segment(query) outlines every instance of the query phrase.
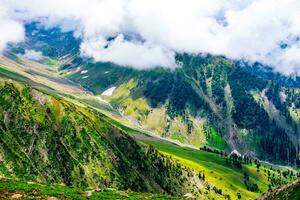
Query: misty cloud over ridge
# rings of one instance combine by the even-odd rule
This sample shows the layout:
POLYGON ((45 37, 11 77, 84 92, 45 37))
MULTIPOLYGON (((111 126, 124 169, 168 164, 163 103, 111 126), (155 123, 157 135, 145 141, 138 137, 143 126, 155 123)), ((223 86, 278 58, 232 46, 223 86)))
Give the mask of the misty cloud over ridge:
POLYGON ((162 66, 171 68, 176 67, 175 52, 200 53, 208 53, 216 55, 223 55, 232 59, 240 59, 251 62, 259 62, 263 64, 273 66, 275 70, 285 74, 300 73, 300 1, 295 0, 196 0, 58 0, 0 0, 0 26, 7 25, 5 29, 12 33, 6 35, 0 32, 0 50, 9 42, 17 42, 23 39, 24 31, 21 24, 32 21, 39 21, 46 26, 54 26, 58 25, 64 30, 73 30, 76 36, 82 38, 81 51, 84 56, 92 57, 96 61, 107 61, 126 66, 132 66, 136 68, 149 68, 157 66, 162 66))
POLYGON ((24 28, 22 24, 22 23, 19 22, 11 18, 10 18, 7 7, 6 7, 0 3, 0 25, 1 29, 0 34, 0 52, 4 50, 8 42, 18 42, 24 39, 24 28))

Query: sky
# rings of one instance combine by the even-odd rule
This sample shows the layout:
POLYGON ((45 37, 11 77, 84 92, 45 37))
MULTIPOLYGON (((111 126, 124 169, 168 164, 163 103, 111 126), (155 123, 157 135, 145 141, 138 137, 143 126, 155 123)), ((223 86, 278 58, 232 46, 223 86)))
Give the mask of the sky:
POLYGON ((176 53, 189 53, 193 54, 206 53, 225 56, 231 59, 242 60, 249 62, 258 62, 273 67, 277 71, 285 75, 300 74, 300 0, 294 0, 0 0, 0 51, 3 51, 9 42, 19 42, 24 40, 24 24, 33 21, 38 21, 47 27, 59 26, 65 31, 72 30, 76 36, 81 38, 82 42, 80 47, 82 56, 90 57, 97 61, 113 62, 120 65, 134 67, 138 69, 150 68, 160 66, 171 68, 178 67, 174 57, 176 53))

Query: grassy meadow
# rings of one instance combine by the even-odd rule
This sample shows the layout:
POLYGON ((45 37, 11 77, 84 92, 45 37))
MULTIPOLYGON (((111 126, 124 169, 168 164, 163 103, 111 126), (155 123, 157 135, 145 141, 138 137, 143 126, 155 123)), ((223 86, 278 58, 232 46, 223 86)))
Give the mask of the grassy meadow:
MULTIPOLYGON (((156 140, 150 140, 142 140, 142 142, 153 145, 155 147, 161 152, 166 155, 170 156, 174 159, 179 161, 183 165, 196 171, 204 173, 207 181, 212 184, 219 188, 222 188, 223 192, 230 195, 231 199, 238 199, 238 193, 242 194, 241 195, 242 199, 255 199, 263 193, 267 191, 269 183, 265 167, 261 166, 258 172, 255 164, 243 164, 241 169, 231 166, 226 165, 225 158, 217 154, 195 149, 189 148, 181 147, 177 145, 169 143, 156 140), (244 174, 245 172, 249 175, 251 182, 256 183, 259 189, 259 192, 251 192, 247 190, 244 181, 244 174)), ((278 173, 273 171, 271 172, 275 177, 279 178, 278 173)), ((289 181, 287 178, 285 181, 289 181)))

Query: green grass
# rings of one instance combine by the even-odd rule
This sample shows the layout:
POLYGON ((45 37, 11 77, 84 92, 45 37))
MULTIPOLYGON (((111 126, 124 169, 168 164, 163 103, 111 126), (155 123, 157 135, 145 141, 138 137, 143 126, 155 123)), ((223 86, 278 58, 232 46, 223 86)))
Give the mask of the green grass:
POLYGON ((171 139, 176 140, 182 143, 184 143, 185 138, 184 137, 181 133, 176 132, 171 135, 171 139))
POLYGON ((208 146, 221 150, 222 150, 226 149, 227 145, 224 139, 225 138, 222 138, 219 134, 215 129, 216 128, 210 128, 210 134, 208 140, 208 146))
POLYGON ((247 190, 244 181, 244 171, 249 175, 252 182, 257 184, 261 192, 266 192, 268 188, 269 183, 266 175, 262 167, 258 173, 255 165, 243 165, 242 169, 240 169, 226 165, 225 158, 213 153, 198 150, 189 148, 185 148, 175 145, 159 141, 150 140, 143 140, 144 143, 150 144, 157 148, 161 152, 172 157, 177 160, 184 165, 196 171, 205 172, 206 180, 221 189, 226 193, 230 195, 232 199, 236 199, 238 191, 242 196, 242 198, 251 199, 255 199, 262 193, 258 192, 251 192, 247 190))
POLYGON ((77 72, 66 73, 65 76, 70 79, 81 84, 83 86, 94 92, 96 94, 100 94, 107 88, 112 86, 113 85, 120 85, 128 81, 133 77, 136 72, 135 70, 129 68, 119 67, 111 63, 94 63, 96 64, 89 63, 89 64, 81 66, 81 70, 88 70, 88 73, 86 75, 90 76, 86 79, 82 79, 82 75, 79 71, 77 72))
POLYGON ((44 64, 51 67, 58 68, 59 66, 59 62, 57 60, 49 58, 47 58, 44 62, 44 64))
POLYGON ((6 78, 13 78, 14 80, 27 81, 27 82, 31 80, 29 79, 28 78, 17 73, 6 69, 4 68, 3 67, 0 62, 0 75, 6 78))
POLYGON ((110 101, 112 105, 113 104, 118 104, 123 100, 127 98, 130 94, 130 91, 137 85, 137 81, 133 79, 132 79, 127 82, 122 84, 118 87, 116 89, 111 97, 103 97, 106 99, 110 101))
MULTIPOLYGON (((91 189, 87 188, 86 190, 58 185, 46 185, 35 183, 24 182, 16 180, 6 179, 0 179, 0 199, 10 198, 14 194, 18 193, 23 195, 22 199, 46 199, 50 197, 55 197, 61 199, 69 199, 80 200, 87 199, 85 195, 85 191, 92 191, 91 189)), ((162 199, 160 200, 173 199, 179 199, 179 198, 167 196, 168 195, 162 195, 147 193, 140 193, 128 191, 119 191, 111 189, 104 189, 103 191, 97 192, 93 191, 92 195, 88 197, 90 199, 129 199, 134 200, 145 199, 145 198, 154 200, 162 199)))
POLYGON ((178 166, 176 162, 166 158, 157 151, 141 145, 119 129, 126 129, 127 133, 134 130, 126 127, 94 110, 78 106, 61 98, 54 97, 22 84, 10 80, 0 79, 0 116, 2 120, 0 146, 0 177, 13 177, 28 181, 38 181, 46 184, 63 183, 81 188, 92 187, 126 189, 130 188, 135 191, 143 191, 159 193, 163 192, 177 196, 194 189, 194 187, 186 188, 191 181, 182 174, 182 168, 178 166), (37 138, 34 133, 39 134, 37 138))

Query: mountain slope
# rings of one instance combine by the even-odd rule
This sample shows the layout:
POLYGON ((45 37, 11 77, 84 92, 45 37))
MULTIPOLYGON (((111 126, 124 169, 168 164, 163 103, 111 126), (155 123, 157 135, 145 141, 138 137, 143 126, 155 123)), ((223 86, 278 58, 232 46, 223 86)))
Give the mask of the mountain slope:
POLYGON ((80 187, 112 187, 122 189, 130 188, 136 191, 164 192, 174 195, 181 195, 193 188, 197 188, 193 183, 194 179, 187 180, 185 170, 175 162, 157 152, 154 148, 138 144, 129 136, 102 118, 96 112, 73 104, 63 99, 54 97, 43 93, 33 88, 1 78, 0 87, 0 117, 1 121, 0 158, 0 170, 1 176, 30 180, 34 180, 46 183, 60 183, 80 187))
POLYGON ((78 63, 75 67, 65 70, 66 75, 72 80, 99 94, 106 89, 113 86, 117 87, 111 96, 101 96, 112 103, 114 107, 119 109, 134 122, 143 128, 150 130, 162 136, 198 146, 206 144, 212 147, 227 150, 237 150, 241 153, 265 159, 280 161, 294 165, 299 164, 298 152, 299 124, 299 107, 297 102, 300 97, 298 88, 285 86, 279 79, 269 80, 264 75, 256 74, 251 70, 235 62, 222 57, 206 56, 196 56, 183 54, 177 56, 177 61, 182 66, 174 70, 158 68, 149 70, 138 71, 109 64, 101 63, 92 64, 84 62, 78 63), (80 72, 87 71, 84 75, 90 77, 85 80, 80 72), (122 77, 116 80, 112 77, 122 77), (126 71, 126 76, 121 75, 126 71), (79 71, 74 70, 80 67, 79 71))
MULTIPOLYGON (((236 199, 238 193, 245 197, 257 197, 261 191, 265 191, 269 181, 266 174, 262 172, 255 172, 255 166, 244 163, 242 170, 232 165, 225 165, 226 158, 209 152, 188 149, 149 140, 139 139, 139 137, 144 138, 142 134, 133 135, 142 143, 138 143, 120 129, 118 125, 94 110, 82 107, 60 98, 42 92, 34 88, 6 79, 1 78, 0 90, 1 96, 0 117, 1 121, 0 158, 0 176, 8 178, 30 181, 38 181, 44 183, 61 183, 82 188, 88 187, 97 188, 104 188, 111 187, 124 190, 130 188, 135 191, 166 193, 174 195, 182 195, 190 191, 194 195, 206 199, 212 198, 223 199, 230 195, 232 199, 236 199), (259 190, 254 192, 248 191, 242 177, 244 172, 248 173, 253 183, 258 184, 259 190), (219 176, 224 172, 231 174, 230 177, 223 176, 222 181, 219 176), (198 173, 206 176, 205 180, 199 179, 198 173), (232 187, 225 187, 224 182, 232 187), (208 168, 207 162, 213 164, 208 168), (213 171, 211 176, 209 169, 213 171), (256 178, 258 182, 253 182, 256 178)), ((274 171, 274 180, 286 182, 290 179, 280 178, 274 171)), ((261 167, 261 171, 269 169, 261 167)))
POLYGON ((90 188, 85 189, 79 188, 69 187, 55 184, 49 185, 33 182, 26 182, 14 179, 0 179, 0 198, 3 199, 48 199, 52 200, 65 199, 83 200, 88 198, 91 199, 122 199, 141 200, 146 198, 149 199, 181 199, 183 198, 169 196, 160 194, 144 193, 133 192, 129 190, 125 191, 120 191, 112 189, 113 188, 103 190, 98 188, 94 190, 90 188))
POLYGON ((62 33, 57 29, 45 30, 35 27, 25 43, 14 46, 0 58, 0 76, 10 78, 14 80, 1 79, 1 89, 3 96, 1 108, 2 115, 1 164, 1 176, 50 183, 48 182, 62 183, 81 188, 92 187, 126 189, 182 195, 188 192, 187 196, 196 196, 203 199, 222 199, 255 198, 267 189, 294 179, 294 175, 286 176, 286 169, 277 172, 277 166, 259 162, 256 158, 270 159, 274 162, 284 162, 291 165, 296 165, 298 161, 299 91, 289 80, 283 80, 275 76, 269 79, 263 74, 223 57, 196 55, 178 54, 176 59, 181 66, 173 70, 158 68, 146 70, 138 70, 109 63, 95 63, 88 59, 78 56, 78 46, 72 42, 72 33, 62 33), (42 51, 44 55, 40 61, 30 61, 21 53, 31 48, 37 51, 42 51), (235 154, 229 154, 233 149, 247 156, 243 159, 235 154), (60 42, 66 37, 67 47, 63 47, 60 42), (52 45, 51 38, 58 42, 52 45), (41 39, 42 45, 35 43, 41 39), (50 34, 54 36, 43 37, 50 34))
POLYGON ((96 63, 87 58, 83 58, 78 55, 80 39, 76 39, 71 32, 63 32, 58 28, 45 28, 36 23, 26 25, 27 38, 25 42, 11 47, 10 52, 20 54, 28 49, 32 49, 43 52, 45 59, 39 62, 47 63, 49 59, 55 62, 61 74, 95 94, 99 95, 107 89, 116 88, 111 96, 100 96, 112 104, 114 108, 120 111, 129 124, 134 124, 140 128, 151 131, 161 136, 196 146, 206 145, 230 152, 235 149, 242 154, 292 165, 299 165, 298 147, 299 143, 300 98, 299 77, 285 77, 257 63, 252 65, 239 61, 233 61, 220 56, 179 54, 175 57, 179 67, 173 70, 158 68, 146 70, 136 70, 129 67, 120 66, 110 63, 96 63), (66 46, 62 45, 61 41, 66 41, 66 46), (42 45, 36 41, 42 40, 42 45))
POLYGON ((268 192, 260 197, 259 200, 279 200, 283 199, 294 200, 298 200, 300 197, 300 180, 298 179, 291 183, 284 185, 279 186, 276 188, 268 192))
POLYGON ((241 165, 237 164, 233 155, 227 155, 224 152, 210 149, 206 147, 200 149, 200 150, 187 147, 182 147, 173 143, 157 139, 158 138, 141 135, 136 135, 135 138, 147 144, 151 144, 162 153, 173 158, 185 166, 199 172, 199 176, 207 182, 210 189, 222 193, 225 198, 236 199, 247 199, 255 199, 270 188, 276 187, 279 184, 287 183, 295 179, 295 173, 294 169, 292 174, 284 167, 262 163, 255 161, 247 161, 247 158, 242 159, 238 159, 241 165), (250 185, 255 186, 255 188, 251 187, 250 185))

